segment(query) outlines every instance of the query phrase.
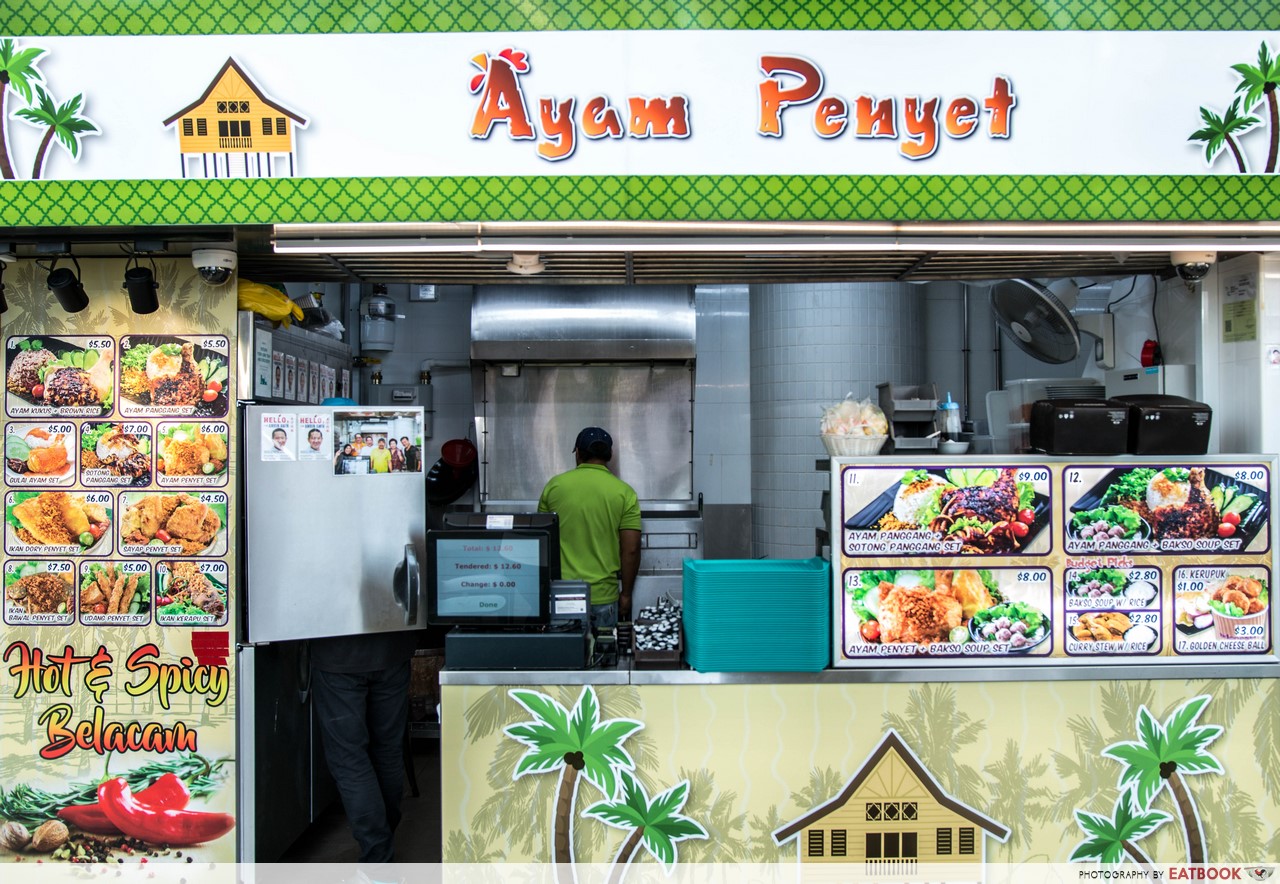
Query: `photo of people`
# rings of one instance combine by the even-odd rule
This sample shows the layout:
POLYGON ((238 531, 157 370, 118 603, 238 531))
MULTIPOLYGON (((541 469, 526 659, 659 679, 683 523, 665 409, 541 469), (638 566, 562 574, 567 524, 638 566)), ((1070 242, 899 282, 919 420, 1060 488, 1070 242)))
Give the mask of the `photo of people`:
POLYGON ((418 411, 372 410, 355 412, 335 412, 331 444, 335 475, 393 475, 401 473, 422 471, 421 447, 423 436, 422 412, 418 411))

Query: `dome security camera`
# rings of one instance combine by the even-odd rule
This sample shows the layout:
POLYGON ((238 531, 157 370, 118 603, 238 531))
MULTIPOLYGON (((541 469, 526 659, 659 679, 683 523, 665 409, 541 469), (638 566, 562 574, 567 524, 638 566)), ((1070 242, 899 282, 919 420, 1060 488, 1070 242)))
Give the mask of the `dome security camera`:
POLYGON ((210 285, 221 285, 229 281, 237 266, 237 252, 228 249, 214 248, 193 249, 191 256, 192 263, 203 280, 210 285))
POLYGON ((1208 273, 1211 267, 1216 261, 1216 252, 1202 251, 1187 251, 1183 252, 1172 252, 1171 261, 1178 276, 1188 283, 1196 282, 1203 279, 1208 273))

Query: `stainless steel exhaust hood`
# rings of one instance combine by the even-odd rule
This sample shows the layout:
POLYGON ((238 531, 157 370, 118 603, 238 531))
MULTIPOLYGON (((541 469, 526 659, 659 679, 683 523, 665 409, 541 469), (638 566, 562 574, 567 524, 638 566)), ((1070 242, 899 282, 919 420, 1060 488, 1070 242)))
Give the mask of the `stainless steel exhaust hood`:
POLYGON ((510 285, 476 287, 472 304, 471 359, 488 362, 576 362, 677 361, 695 358, 695 310, 691 286, 563 286, 510 285))

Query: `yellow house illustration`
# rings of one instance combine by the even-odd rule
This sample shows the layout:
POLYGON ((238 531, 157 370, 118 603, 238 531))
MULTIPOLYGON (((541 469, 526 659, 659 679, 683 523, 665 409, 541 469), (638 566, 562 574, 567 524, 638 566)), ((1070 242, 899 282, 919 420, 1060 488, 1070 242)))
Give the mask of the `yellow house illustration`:
POLYGON ((984 836, 988 834, 1002 842, 1009 838, 1009 829, 948 795, 896 732, 891 729, 840 793, 802 817, 773 832, 773 838, 779 846, 795 838, 801 864, 857 864, 864 874, 913 874, 921 864, 981 866, 985 857, 984 836))
POLYGON ((295 129, 306 127, 306 120, 267 97, 235 60, 229 58, 200 98, 164 121, 166 127, 177 125, 183 177, 292 177, 295 173, 295 129))

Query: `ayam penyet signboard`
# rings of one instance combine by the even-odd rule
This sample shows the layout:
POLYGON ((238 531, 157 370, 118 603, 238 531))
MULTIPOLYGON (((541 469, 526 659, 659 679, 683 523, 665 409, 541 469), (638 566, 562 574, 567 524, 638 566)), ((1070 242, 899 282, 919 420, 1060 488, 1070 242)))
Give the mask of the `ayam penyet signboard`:
MULTIPOLYGON (((219 222, 518 218, 530 209, 478 196, 469 179, 553 182, 566 176, 626 180, 655 175, 667 185, 699 176, 739 176, 735 193, 684 210, 684 217, 851 217, 847 207, 795 206, 777 212, 744 198, 752 180, 828 176, 867 197, 874 175, 900 182, 922 176, 963 186, 980 176, 1006 182, 1055 176, 1113 177, 1109 205, 1073 206, 1076 190, 1055 193, 1037 183, 1002 194, 1026 207, 967 209, 964 200, 915 207, 902 194, 879 212, 899 218, 1053 215, 1046 205, 1072 217, 1122 218, 1137 198, 1123 193, 1127 177, 1163 176, 1207 194, 1233 177, 1250 199, 1268 199, 1257 178, 1277 168, 1272 136, 1280 120, 1252 71, 1266 74, 1276 39, 1252 31, 588 31, 170 36, 11 36, 10 54, 31 53, 29 69, 5 91, 0 191, 14 194, 5 224, 219 222), (396 181, 376 219, 346 205, 337 219, 330 201, 296 193, 298 181, 363 182, 340 194, 367 207, 377 181, 396 181), (44 192, 71 195, 70 182, 176 182, 161 190, 115 185, 108 210, 104 189, 75 190, 78 213, 53 200, 34 218, 18 208, 44 192)), ((1184 205, 1171 184, 1140 200, 1139 212, 1162 217, 1259 217, 1267 209, 1204 198, 1184 205)), ((616 217, 663 217, 680 211, 673 196, 653 190, 645 206, 630 200, 616 217)), ((576 208, 599 207, 599 196, 562 195, 551 215, 574 216, 576 208)))

